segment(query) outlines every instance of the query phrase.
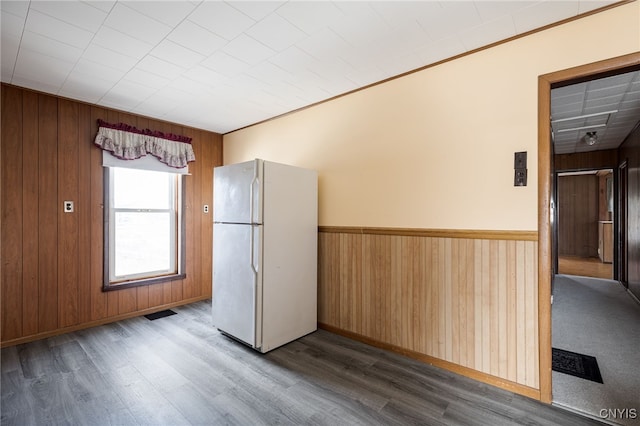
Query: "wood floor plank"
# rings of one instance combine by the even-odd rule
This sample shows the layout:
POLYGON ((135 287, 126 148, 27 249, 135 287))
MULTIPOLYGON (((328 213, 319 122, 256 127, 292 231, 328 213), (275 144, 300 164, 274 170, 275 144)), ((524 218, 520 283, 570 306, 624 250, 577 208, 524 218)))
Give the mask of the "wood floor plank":
MULTIPOLYGON (((29 400, 28 393, 28 389, 25 385, 25 380, 20 371, 15 370, 3 372, 0 379, 2 384, 2 392, 0 416, 1 425, 26 425, 35 424, 35 418, 29 400)), ((4 360, 4 351, 3 353, 3 362, 4 360)))
POLYGON ((448 425, 470 424, 505 425, 585 425, 598 423, 575 414, 417 361, 321 330, 265 354, 261 354, 223 335, 210 325, 210 300, 174 308, 178 314, 152 321, 139 317, 13 347, 3 348, 0 359, 2 364, 2 425, 78 424, 229 425, 405 425, 409 424, 448 425))
POLYGON ((150 383, 139 373, 134 375, 130 370, 128 374, 129 383, 127 385, 118 387, 118 393, 120 397, 126 405, 137 424, 152 425, 184 425, 189 424, 188 420, 150 383))
POLYGON ((229 414, 221 407, 221 403, 217 395, 213 396, 205 392, 190 383, 179 386, 177 386, 163 394, 168 401, 179 410, 182 415, 192 424, 196 425, 215 424, 232 424, 229 414))

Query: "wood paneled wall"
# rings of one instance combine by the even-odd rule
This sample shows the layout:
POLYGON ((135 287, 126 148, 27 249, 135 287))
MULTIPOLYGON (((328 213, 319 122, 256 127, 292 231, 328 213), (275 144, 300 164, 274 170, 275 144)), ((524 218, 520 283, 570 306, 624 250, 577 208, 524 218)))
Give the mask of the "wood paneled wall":
POLYGON ((609 170, 602 170, 598 172, 598 183, 599 187, 598 204, 599 204, 598 208, 599 210, 598 217, 600 221, 605 221, 612 220, 613 217, 612 212, 609 211, 609 202, 607 185, 607 181, 611 179, 612 190, 613 192, 613 172, 609 170))
POLYGON ((589 169, 601 169, 608 168, 615 169, 618 165, 618 151, 614 149, 610 150, 602 150, 570 154, 556 154, 554 157, 554 161, 555 171, 573 171, 589 169))
POLYGON ((1 250, 2 260, 1 305, 2 311, 1 342, 6 345, 94 325, 210 297, 211 293, 212 221, 210 214, 202 214, 202 204, 212 205, 212 183, 213 167, 222 164, 222 135, 176 125, 39 93, 2 84, 1 209, 1 250), (122 122, 138 127, 191 136, 197 161, 190 164, 191 175, 186 177, 186 279, 167 283, 102 293, 103 259, 103 169, 101 165, 102 151, 93 145, 99 118, 112 123, 122 122), (62 213, 62 205, 65 200, 75 201, 75 213, 62 213))
POLYGON ((443 231, 419 232, 414 237, 393 230, 357 233, 350 229, 340 233, 340 228, 322 229, 319 235, 319 321, 322 326, 337 330, 414 355, 425 355, 427 360, 454 369, 461 365, 463 373, 474 370, 485 374, 480 378, 497 385, 514 384, 522 385, 517 391, 533 396, 538 388, 538 328, 537 245, 536 236, 525 233, 502 239, 495 239, 497 234, 477 232, 471 238, 452 232, 449 238, 443 231))
POLYGON ((640 298, 640 126, 636 126, 635 130, 628 136, 620 149, 620 161, 627 161, 628 178, 627 183, 627 236, 628 250, 627 254, 628 262, 627 270, 629 290, 633 292, 636 297, 640 298))
POLYGON ((598 257, 598 231, 599 209, 599 178, 595 175, 558 176, 558 249, 559 255, 586 257, 598 257))

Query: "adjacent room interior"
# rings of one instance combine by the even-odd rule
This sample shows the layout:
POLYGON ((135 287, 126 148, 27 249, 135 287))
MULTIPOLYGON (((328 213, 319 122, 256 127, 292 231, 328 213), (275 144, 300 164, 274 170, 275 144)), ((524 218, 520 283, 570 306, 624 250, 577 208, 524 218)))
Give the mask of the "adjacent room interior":
MULTIPOLYGON (((553 365, 552 389, 553 403, 598 419, 600 407, 619 409, 633 405, 640 377, 635 366, 640 339, 635 325, 640 321, 640 303, 636 294, 630 292, 626 274, 629 248, 623 240, 634 239, 634 230, 628 230, 628 198, 634 195, 622 181, 627 182, 628 149, 638 137, 638 117, 623 110, 635 103, 635 86, 640 70, 624 69, 599 78, 581 79, 573 84, 560 84, 551 90, 551 124, 554 155, 555 220, 553 233, 557 246, 554 259, 556 274, 553 280, 552 328, 553 365), (568 371, 577 366, 585 367, 579 370, 568 371)), ((615 420, 622 424, 634 424, 634 419, 623 418, 615 420)))

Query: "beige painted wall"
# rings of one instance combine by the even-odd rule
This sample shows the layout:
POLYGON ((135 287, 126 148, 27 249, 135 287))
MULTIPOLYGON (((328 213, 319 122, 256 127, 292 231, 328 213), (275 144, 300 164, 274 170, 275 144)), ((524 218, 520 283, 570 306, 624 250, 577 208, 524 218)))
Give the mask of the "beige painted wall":
POLYGON ((640 50, 640 1, 609 10, 402 77, 262 124, 224 135, 224 164, 259 158, 313 168, 319 171, 319 223, 326 226, 360 226, 508 230, 537 230, 537 80, 539 75, 618 56, 640 50), (528 151, 528 187, 513 187, 513 153, 528 151))

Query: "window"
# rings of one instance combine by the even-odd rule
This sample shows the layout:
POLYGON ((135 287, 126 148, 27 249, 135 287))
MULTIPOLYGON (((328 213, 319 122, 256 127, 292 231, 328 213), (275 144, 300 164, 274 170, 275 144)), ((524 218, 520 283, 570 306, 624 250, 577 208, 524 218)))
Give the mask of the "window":
POLYGON ((184 269, 183 250, 180 243, 184 231, 181 219, 182 193, 181 176, 171 173, 114 167, 106 168, 107 184, 105 188, 105 243, 105 290, 109 290, 184 278, 184 269))

